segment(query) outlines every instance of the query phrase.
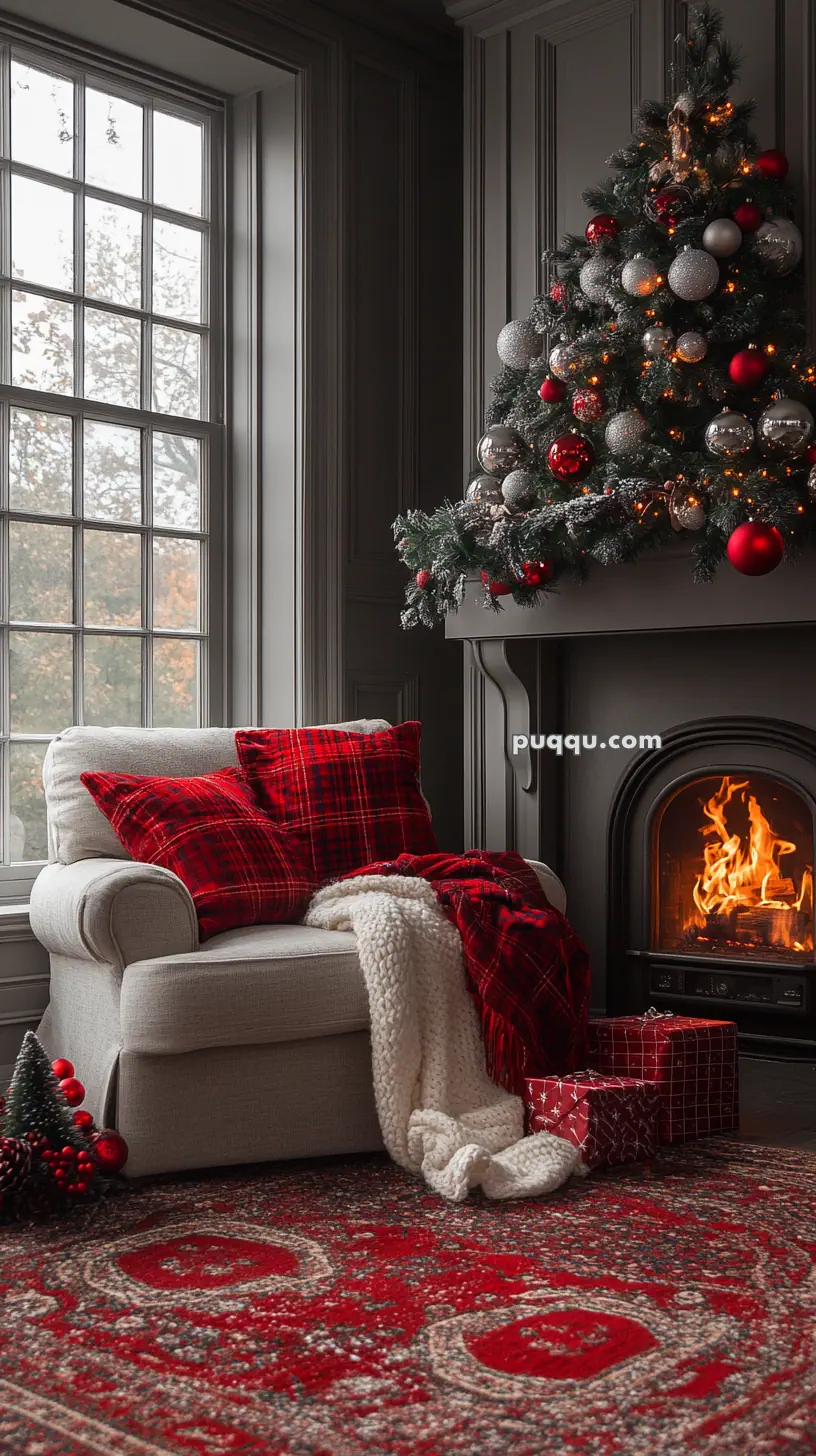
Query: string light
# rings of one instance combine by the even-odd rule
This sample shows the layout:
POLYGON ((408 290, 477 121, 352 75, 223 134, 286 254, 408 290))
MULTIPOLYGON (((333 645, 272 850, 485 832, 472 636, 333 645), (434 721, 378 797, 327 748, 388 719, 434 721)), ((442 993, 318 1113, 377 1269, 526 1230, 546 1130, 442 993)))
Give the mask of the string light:
POLYGON ((776 353, 776 345, 772 343, 769 343, 764 346, 766 354, 772 355, 776 353))

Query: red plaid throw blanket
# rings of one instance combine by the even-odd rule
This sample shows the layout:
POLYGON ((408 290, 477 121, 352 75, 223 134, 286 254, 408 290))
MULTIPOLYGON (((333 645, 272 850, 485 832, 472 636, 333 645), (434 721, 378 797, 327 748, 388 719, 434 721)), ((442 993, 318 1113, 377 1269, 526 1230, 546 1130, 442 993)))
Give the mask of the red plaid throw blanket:
POLYGON ((487 1071, 494 1082, 522 1096, 526 1078, 576 1070, 586 1066, 590 976, 588 953, 564 916, 550 906, 534 870, 516 852, 471 851, 465 854, 401 854, 396 860, 368 865, 354 874, 418 876, 428 880, 446 914, 460 932, 469 989, 480 1016, 485 1045, 487 1071))

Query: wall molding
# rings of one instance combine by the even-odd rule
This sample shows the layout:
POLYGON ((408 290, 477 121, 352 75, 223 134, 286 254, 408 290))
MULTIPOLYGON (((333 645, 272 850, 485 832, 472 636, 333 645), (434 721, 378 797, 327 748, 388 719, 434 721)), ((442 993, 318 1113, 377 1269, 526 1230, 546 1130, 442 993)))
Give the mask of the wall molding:
POLYGON ((347 675, 348 693, 348 711, 351 719, 368 716, 361 701, 363 694, 367 691, 377 694, 394 693, 396 697, 396 714, 390 721, 397 723, 418 720, 420 716, 420 682, 417 674, 402 677, 391 673, 362 669, 349 671, 347 675))

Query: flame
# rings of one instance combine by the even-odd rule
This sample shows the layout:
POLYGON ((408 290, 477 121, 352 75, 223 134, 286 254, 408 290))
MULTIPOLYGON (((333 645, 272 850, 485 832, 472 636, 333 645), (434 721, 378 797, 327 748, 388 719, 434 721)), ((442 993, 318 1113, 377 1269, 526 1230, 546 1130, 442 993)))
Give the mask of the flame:
POLYGON ((697 877, 693 893, 694 902, 703 921, 711 915, 726 916, 736 911, 761 910, 802 913, 785 926, 785 915, 775 918, 774 941, 796 950, 812 950, 812 936, 806 945, 801 942, 801 914, 813 916, 813 866, 805 867, 798 893, 793 879, 785 875, 781 865, 782 858, 796 851, 797 845, 776 835, 753 793, 747 796, 749 827, 747 844, 739 833, 730 831, 726 822, 726 808, 737 793, 745 804, 749 781, 737 781, 724 776, 718 789, 702 807, 708 822, 699 832, 709 840, 704 847, 704 869, 697 877))

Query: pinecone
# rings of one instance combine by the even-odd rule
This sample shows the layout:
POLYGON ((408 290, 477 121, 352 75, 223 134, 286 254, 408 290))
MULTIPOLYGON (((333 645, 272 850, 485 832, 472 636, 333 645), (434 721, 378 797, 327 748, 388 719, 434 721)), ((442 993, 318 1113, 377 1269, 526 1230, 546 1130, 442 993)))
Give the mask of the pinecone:
POLYGON ((32 1163, 32 1148, 26 1140, 11 1137, 0 1139, 0 1208, 8 1204, 12 1196, 23 1186, 30 1174, 32 1163))

